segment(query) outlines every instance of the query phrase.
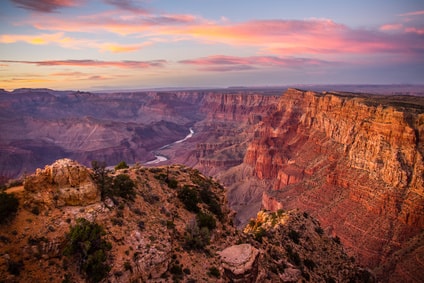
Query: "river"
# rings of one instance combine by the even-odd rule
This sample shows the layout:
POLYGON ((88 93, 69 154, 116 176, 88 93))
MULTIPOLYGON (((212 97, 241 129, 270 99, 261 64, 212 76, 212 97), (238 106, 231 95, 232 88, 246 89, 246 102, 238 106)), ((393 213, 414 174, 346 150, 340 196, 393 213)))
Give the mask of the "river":
MULTIPOLYGON (((169 159, 165 156, 159 154, 161 153, 155 152, 154 151, 155 157, 155 159, 147 162, 146 161, 145 165, 157 164, 165 161, 169 159)), ((194 133, 194 130, 191 128, 189 128, 189 134, 184 138, 180 140, 178 140, 174 142, 161 147, 159 150, 162 150, 166 148, 170 147, 175 144, 181 143, 192 137, 194 133)))

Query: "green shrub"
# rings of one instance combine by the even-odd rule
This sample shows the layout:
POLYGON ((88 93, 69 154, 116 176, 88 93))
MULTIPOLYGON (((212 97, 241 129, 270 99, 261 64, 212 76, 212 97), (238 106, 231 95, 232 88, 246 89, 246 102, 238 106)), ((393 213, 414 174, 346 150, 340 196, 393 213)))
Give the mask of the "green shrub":
POLYGON ((17 262, 11 260, 8 264, 8 271, 11 275, 12 274, 16 276, 19 276, 21 271, 22 270, 24 265, 22 261, 23 260, 21 260, 17 262))
POLYGON ((199 201, 198 199, 198 195, 196 191, 187 186, 184 186, 183 188, 178 191, 178 197, 188 211, 194 212, 198 212, 199 211, 199 207, 197 205, 199 201))
POLYGON ((316 266, 315 262, 314 261, 309 259, 305 259, 303 262, 306 267, 311 270, 313 270, 316 266))
POLYGON ((208 205, 208 209, 218 217, 218 219, 222 219, 223 215, 222 210, 217 197, 209 188, 210 187, 204 187, 200 192, 200 197, 202 201, 203 202, 208 205))
POLYGON ((262 238, 267 235, 267 233, 265 229, 261 227, 257 229, 254 234, 254 239, 259 242, 262 243, 262 238))
POLYGON ((324 231, 320 226, 316 227, 315 226, 315 230, 319 235, 323 235, 324 231))
POLYGON ((167 177, 166 182, 169 188, 174 189, 176 189, 178 186, 178 182, 177 180, 173 178, 169 178, 169 180, 167 177))
POLYGON ((90 222, 82 217, 76 220, 77 224, 71 227, 70 231, 67 235, 67 243, 64 250, 64 254, 70 256, 74 256, 80 264, 80 268, 86 275, 89 281, 94 282, 100 282, 108 273, 111 267, 106 263, 107 257, 107 253, 111 248, 111 244, 102 238, 105 234, 103 227, 94 222, 90 222))
POLYGON ((214 266, 212 267, 210 267, 209 270, 208 275, 212 277, 219 278, 220 278, 220 271, 214 266))
POLYGON ((122 161, 120 162, 115 166, 115 170, 125 169, 129 168, 129 167, 125 161, 122 161))
POLYGON ((113 180, 113 195, 119 196, 125 199, 132 200, 134 200, 136 194, 135 189, 135 185, 128 175, 122 174, 118 174, 113 180))
POLYGON ((173 264, 170 268, 170 270, 169 270, 171 274, 178 275, 183 275, 183 271, 181 265, 177 264, 173 264))
POLYGON ((299 266, 301 264, 301 260, 299 254, 297 252, 293 251, 291 247, 289 245, 286 249, 288 254, 289 261, 293 264, 299 266))
POLYGON ((212 229, 216 228, 216 222, 213 216, 209 214, 201 212, 197 214, 196 219, 198 224, 200 228, 205 227, 206 227, 210 230, 214 230, 212 229))
POLYGON ((0 194, 0 224, 4 223, 11 219, 13 217, 14 217, 18 209, 19 203, 18 199, 13 194, 9 194, 2 192, 0 194))
POLYGON ((340 245, 341 243, 341 241, 339 237, 338 236, 334 236, 336 237, 333 237, 333 241, 336 243, 340 245))
POLYGON ((202 249, 207 245, 209 244, 210 240, 210 232, 208 228, 204 227, 200 228, 196 220, 188 224, 186 228, 184 248, 188 250, 202 249))
POLYGON ((297 231, 293 230, 290 230, 288 234, 289 238, 295 243, 298 244, 300 243, 299 238, 300 240, 300 235, 297 231))

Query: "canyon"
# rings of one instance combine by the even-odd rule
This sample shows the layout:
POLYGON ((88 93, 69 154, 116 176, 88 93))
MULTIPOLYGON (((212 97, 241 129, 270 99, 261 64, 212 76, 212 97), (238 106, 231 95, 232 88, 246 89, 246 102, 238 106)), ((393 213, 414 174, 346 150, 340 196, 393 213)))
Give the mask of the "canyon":
POLYGON ((421 282, 424 278, 423 267, 424 249, 424 198, 423 171, 424 97, 408 95, 381 95, 335 91, 305 91, 297 89, 240 89, 118 93, 61 92, 44 89, 22 89, 11 92, 0 91, 1 126, 0 149, 0 173, 4 180, 33 172, 37 168, 52 163, 58 158, 68 157, 88 166, 92 160, 101 160, 112 166, 120 161, 144 164, 159 154, 169 158, 160 165, 179 163, 196 168, 206 175, 212 176, 225 185, 228 205, 237 212, 234 222, 241 229, 262 209, 273 211, 299 209, 318 219, 326 233, 339 238, 349 255, 355 257, 358 263, 372 270, 381 282, 421 282), (171 144, 187 136, 191 127, 194 132, 193 136, 181 143, 171 144), (173 146, 161 148, 169 143, 173 146))

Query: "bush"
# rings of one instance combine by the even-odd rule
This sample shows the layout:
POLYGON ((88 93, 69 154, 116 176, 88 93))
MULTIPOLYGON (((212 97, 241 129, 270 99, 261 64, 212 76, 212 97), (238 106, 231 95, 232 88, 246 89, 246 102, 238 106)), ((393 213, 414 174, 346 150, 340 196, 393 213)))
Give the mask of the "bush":
POLYGON ((186 227, 184 248, 188 250, 198 249, 202 249, 207 245, 209 244, 210 240, 210 232, 208 228, 204 227, 200 228, 197 222, 198 221, 191 221, 186 227))
POLYGON ((205 227, 206 227, 210 230, 214 230, 212 229, 216 228, 216 222, 213 216, 209 214, 200 212, 200 213, 197 214, 196 219, 198 224, 200 228, 205 227))
POLYGON ((107 253, 111 248, 111 244, 102 238, 105 233, 102 227, 96 223, 87 220, 83 218, 79 218, 76 225, 70 228, 70 232, 67 235, 67 243, 64 250, 65 255, 76 257, 77 262, 80 262, 80 268, 86 275, 89 281, 94 282, 100 282, 108 273, 111 267, 105 263, 107 259, 107 253))
POLYGON ((218 219, 222 219, 223 215, 221 207, 215 194, 211 191, 210 191, 209 187, 204 187, 200 192, 200 197, 202 201, 203 202, 208 205, 208 209, 218 217, 218 219))
POLYGON ((19 203, 18 199, 12 194, 9 194, 2 192, 0 194, 0 224, 4 223, 11 219, 16 213, 18 209, 19 203))
POLYGON ((340 245, 341 243, 341 241, 339 237, 338 236, 334 236, 336 237, 333 237, 333 240, 335 243, 340 245))
POLYGON ((217 268, 213 266, 214 267, 210 267, 209 270, 208 275, 212 277, 220 278, 220 271, 217 269, 219 268, 217 268))
POLYGON ((115 166, 115 170, 125 169, 129 168, 129 167, 125 161, 122 161, 115 166))
POLYGON ((305 259, 303 263, 304 263, 304 264, 309 270, 313 270, 316 266, 316 265, 313 260, 307 259, 305 259))
POLYGON ((315 230, 319 235, 323 235, 324 231, 320 226, 316 227, 315 226, 315 230))
POLYGON ((23 260, 21 260, 17 262, 13 261, 9 261, 8 266, 8 271, 11 275, 12 274, 16 276, 19 276, 22 269, 24 265, 22 261, 23 260))
POLYGON ((129 200, 134 200, 136 194, 135 189, 135 185, 128 175, 122 174, 118 174, 113 180, 113 195, 116 195, 129 200))
POLYGON ((260 227, 255 231, 254 235, 254 239, 259 242, 262 243, 262 238, 267 235, 267 233, 265 229, 261 227, 260 227))
POLYGON ((178 182, 177 180, 173 178, 168 178, 170 179, 166 179, 166 182, 169 188, 174 189, 176 189, 178 186, 178 182))
POLYGON ((293 230, 290 230, 288 234, 289 238, 295 243, 298 244, 300 243, 299 238, 300 240, 300 235, 297 231, 293 230))
POLYGON ((194 212, 198 212, 199 211, 199 207, 197 205, 199 201, 198 198, 197 192, 193 189, 187 186, 185 186, 180 190, 178 192, 178 197, 188 211, 194 212))

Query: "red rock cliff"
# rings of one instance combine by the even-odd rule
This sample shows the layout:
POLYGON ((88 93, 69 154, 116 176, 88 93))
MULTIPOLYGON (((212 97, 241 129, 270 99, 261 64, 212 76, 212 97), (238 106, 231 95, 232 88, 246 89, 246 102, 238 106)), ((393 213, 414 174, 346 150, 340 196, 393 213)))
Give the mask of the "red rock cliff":
POLYGON ((357 256, 363 264, 373 267, 380 266, 390 259, 394 252, 404 247, 411 238, 423 233, 424 223, 423 149, 424 113, 420 104, 407 104, 396 101, 388 101, 384 97, 332 94, 327 93, 321 94, 291 89, 281 99, 277 111, 265 119, 257 129, 254 140, 248 147, 244 162, 254 167, 254 174, 260 179, 273 179, 273 190, 266 192, 262 202, 265 209, 272 209, 276 207, 304 209, 314 214, 329 231, 339 236, 352 254, 357 256))

